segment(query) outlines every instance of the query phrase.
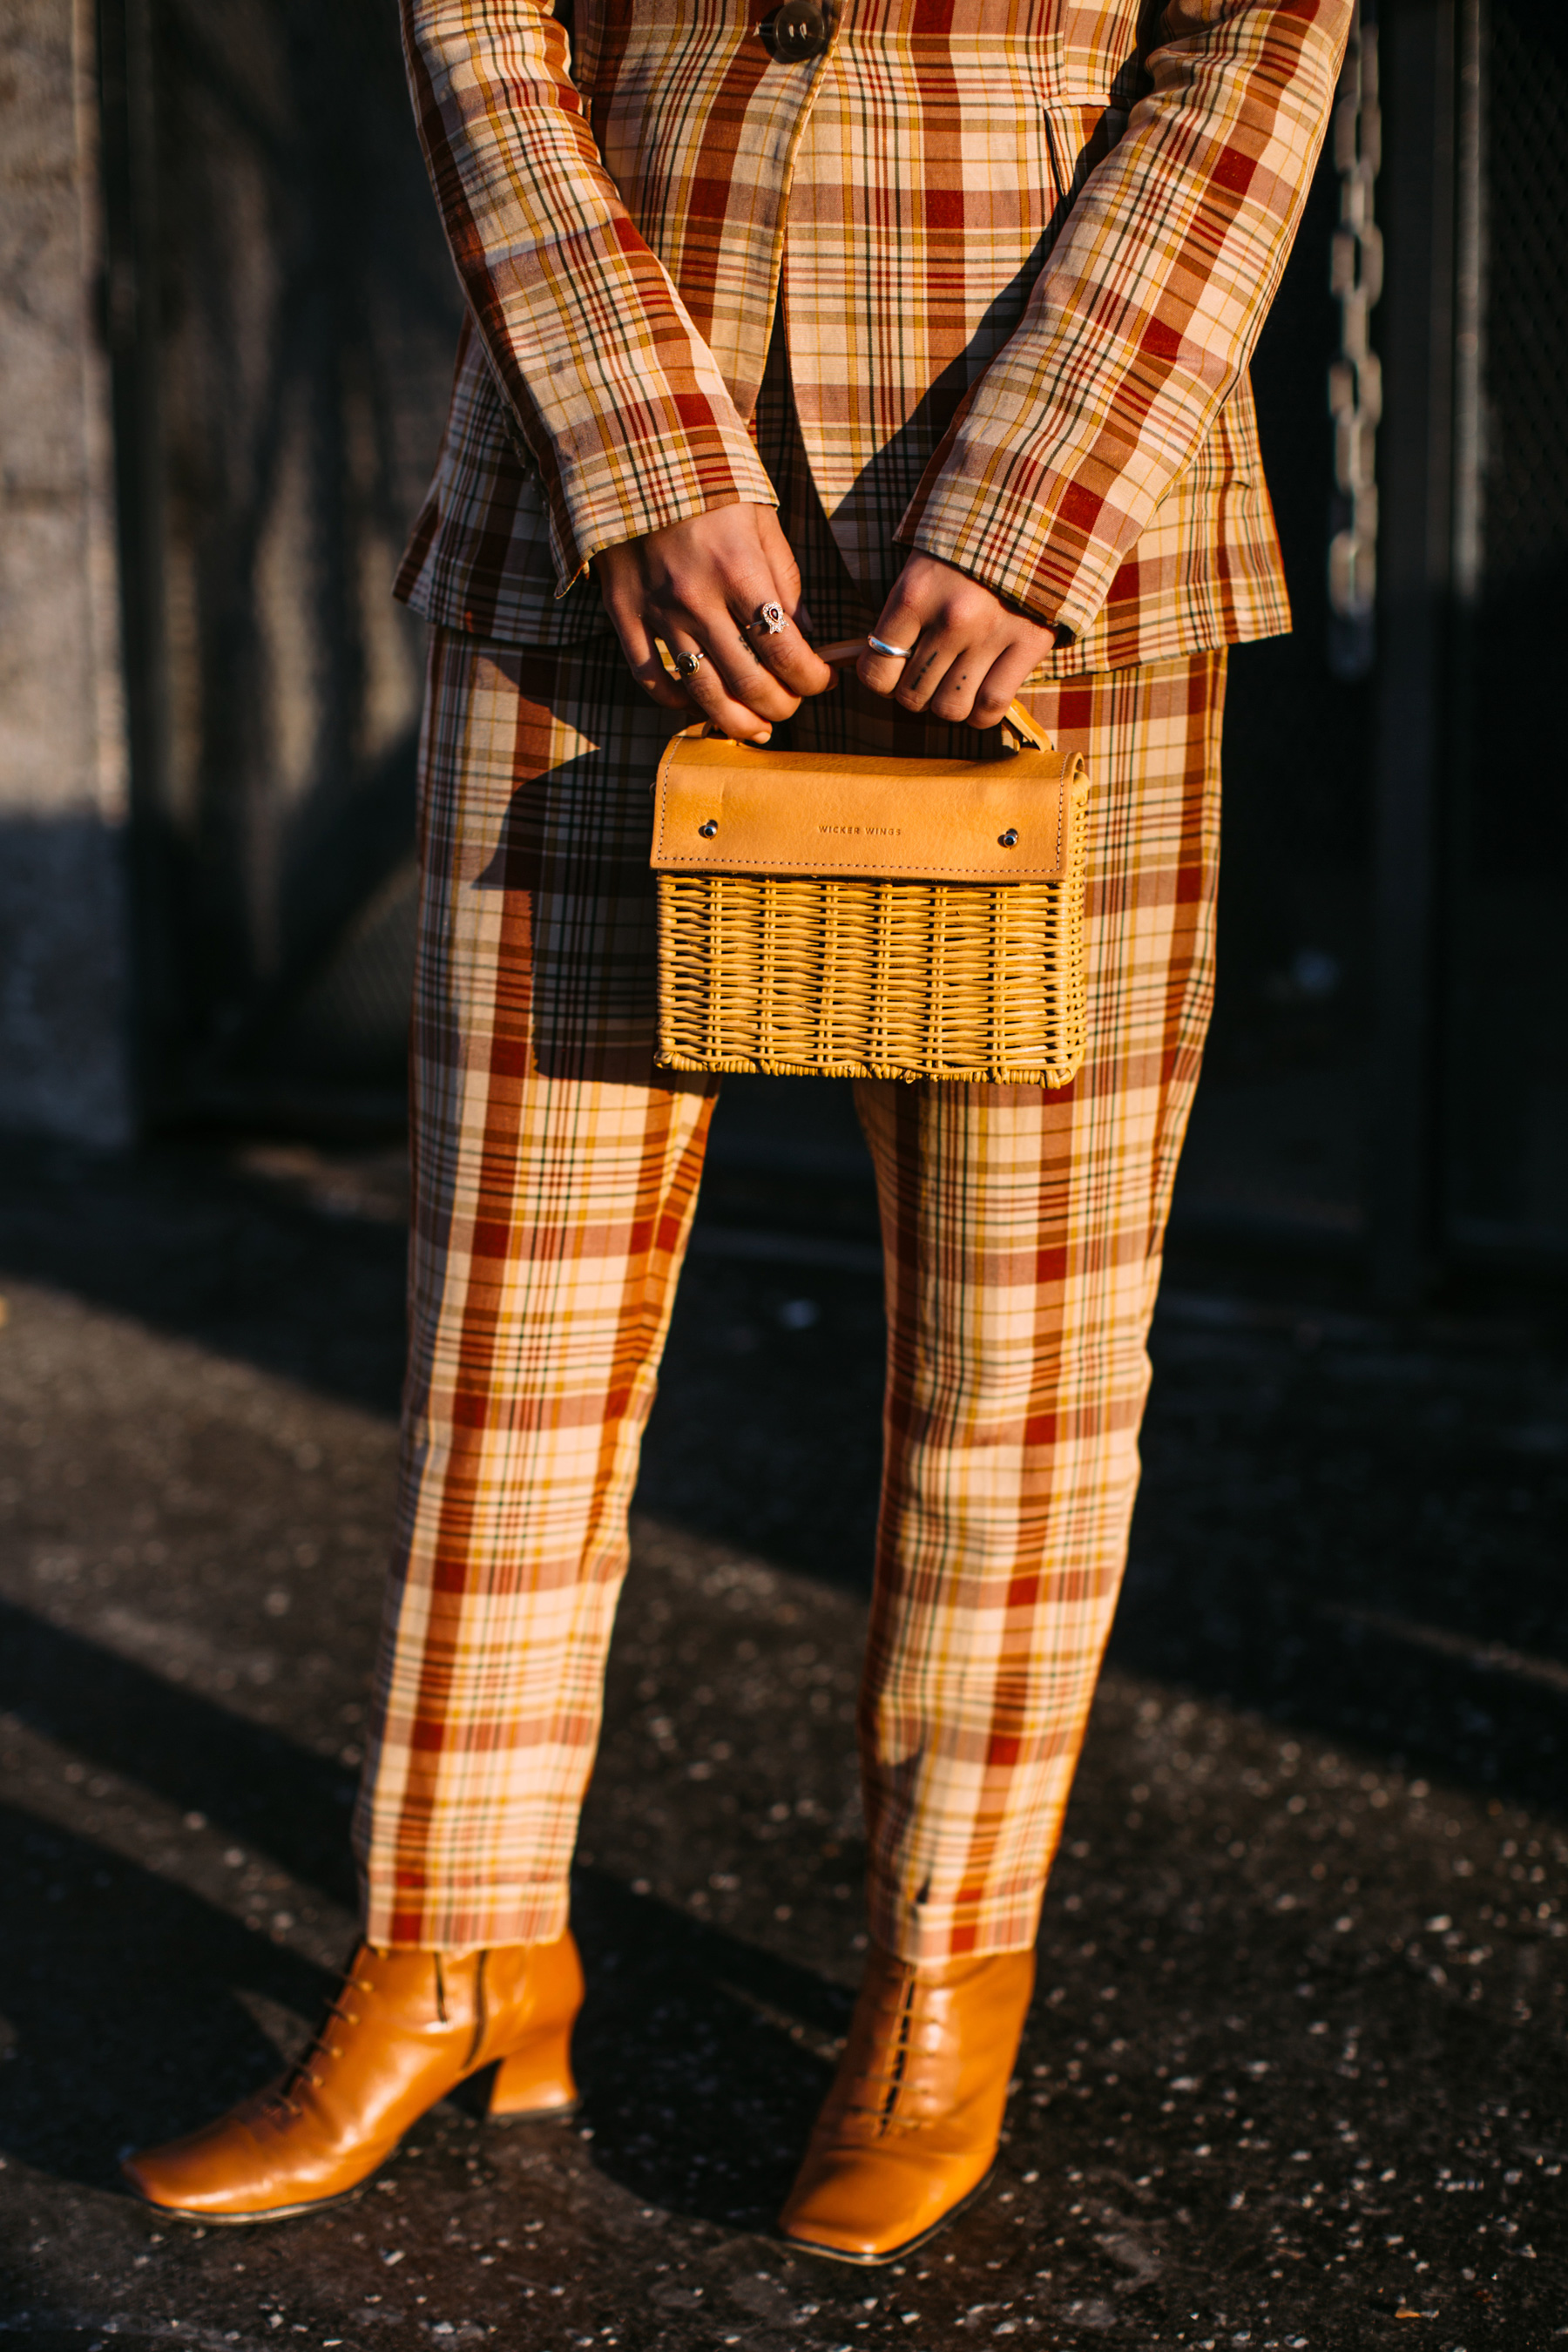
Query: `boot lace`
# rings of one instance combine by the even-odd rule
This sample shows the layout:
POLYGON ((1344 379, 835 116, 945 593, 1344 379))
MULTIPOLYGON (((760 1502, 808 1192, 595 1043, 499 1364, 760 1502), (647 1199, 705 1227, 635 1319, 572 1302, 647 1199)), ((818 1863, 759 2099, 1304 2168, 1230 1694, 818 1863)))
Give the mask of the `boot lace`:
POLYGON ((304 2111, 299 2095, 307 2084, 321 2088, 325 2076, 315 2070, 318 2060, 325 2062, 339 2054, 329 2040, 334 2021, 350 2024, 358 2021, 345 2004, 353 1991, 368 1991, 373 1989, 357 1976, 357 1950, 311 2039, 283 2076, 258 2095, 258 2104, 264 2112, 284 2121, 300 2120, 304 2111))
POLYGON ((854 2074, 846 2091, 846 2105, 851 2110, 873 2117, 884 2129, 891 2124, 913 2061, 910 2045, 919 1982, 910 1970, 866 2037, 866 2046, 858 2053, 854 2074))

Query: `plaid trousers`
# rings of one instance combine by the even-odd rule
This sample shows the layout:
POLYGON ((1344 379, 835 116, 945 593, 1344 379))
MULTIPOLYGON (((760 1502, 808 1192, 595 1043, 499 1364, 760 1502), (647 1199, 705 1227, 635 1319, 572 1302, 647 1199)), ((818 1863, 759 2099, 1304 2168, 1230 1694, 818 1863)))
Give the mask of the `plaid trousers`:
MULTIPOLYGON (((412 1320, 398 1524, 357 1841, 372 1942, 457 1949, 555 1937, 566 1922, 569 1864, 600 1722, 603 1666, 628 1551, 627 1511, 719 1081, 654 1070, 655 957, 648 782, 671 723, 631 685, 614 640, 537 652, 434 631, 422 758, 423 900, 415 1011, 412 1320)), ((1124 1565, 1163 1226, 1210 1004, 1224 650, 1030 688, 1033 715, 1089 764, 1089 1061, 1066 1090, 874 1081, 856 1088, 880 1194, 889 1330, 883 1497, 860 1718, 873 1934, 911 1961, 1019 1948, 1031 1943, 1124 1565)), ((896 720, 849 680, 795 721, 796 744, 885 748, 896 720)), ((909 748, 943 750, 958 732, 931 726, 909 748)))

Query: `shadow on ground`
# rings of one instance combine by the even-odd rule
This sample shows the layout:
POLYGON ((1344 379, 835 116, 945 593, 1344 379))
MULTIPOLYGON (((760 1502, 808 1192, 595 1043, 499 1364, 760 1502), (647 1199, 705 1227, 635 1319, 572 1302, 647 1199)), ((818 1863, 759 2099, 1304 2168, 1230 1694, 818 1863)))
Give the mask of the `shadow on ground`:
POLYGON ((571 2128, 489 2131, 467 2095, 427 2119, 381 2184, 340 2214, 254 2236, 162 2231, 115 2187, 119 2148, 202 2120, 299 2046, 353 1932, 347 1835, 390 1507, 403 1245, 395 1157, 197 1152, 110 1163, 23 1152, 0 1164, 0 1263, 12 1316, 0 1335, 0 1745, 11 1794, 0 1842, 14 1920, 0 1961, 0 2327, 23 2343, 437 2345, 495 2338, 552 2352, 587 2339, 647 2348, 945 2346, 959 2336, 1356 2349, 1420 2338, 1448 2352, 1554 2345, 1565 2311, 1563 1742, 1568 1736, 1568 1614, 1559 1570, 1568 1470, 1568 1361, 1552 1303, 1490 1295, 1399 1325, 1371 1315, 1345 1276, 1184 1254, 1163 1308, 1132 1567, 1040 1939, 1041 1975, 995 2196, 920 2262, 868 2281, 787 2255, 764 2234, 820 2093, 858 1967, 863 1861, 852 1721, 879 1453, 881 1325, 867 1202, 842 1136, 805 1139, 816 1166, 774 1178, 742 1127, 704 1201, 710 1246, 688 1269, 651 1435, 574 1898, 592 1990, 578 2043, 585 2108, 571 2128))

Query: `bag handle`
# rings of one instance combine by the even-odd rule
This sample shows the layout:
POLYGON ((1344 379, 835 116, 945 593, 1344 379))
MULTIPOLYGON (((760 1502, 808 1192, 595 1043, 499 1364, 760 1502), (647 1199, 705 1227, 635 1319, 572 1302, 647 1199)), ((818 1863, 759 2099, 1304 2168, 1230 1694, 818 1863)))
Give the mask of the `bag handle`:
MULTIPOLYGON (((1020 701, 1015 699, 998 725, 1011 729, 1025 743, 1038 751, 1048 751, 1053 748, 1048 739, 1028 714, 1020 701)), ((829 667, 841 667, 858 660, 868 646, 867 638, 859 637, 810 647, 829 667)), ((710 728, 708 722, 700 720, 679 731, 685 736, 695 738, 721 731, 710 728)))

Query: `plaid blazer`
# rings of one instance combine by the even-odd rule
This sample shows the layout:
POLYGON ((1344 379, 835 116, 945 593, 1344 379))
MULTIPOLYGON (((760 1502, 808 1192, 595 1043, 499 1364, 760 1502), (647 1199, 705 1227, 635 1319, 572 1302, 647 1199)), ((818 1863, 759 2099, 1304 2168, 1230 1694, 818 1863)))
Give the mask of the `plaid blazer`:
POLYGON ((1246 368, 1286 259, 1330 110, 1350 0, 1168 0, 1156 16, 1138 0, 847 0, 824 58, 779 61, 756 33, 763 0, 579 0, 574 44, 546 0, 403 0, 406 55, 419 130, 468 309, 442 457, 399 574, 399 593, 434 621, 508 643, 559 646, 608 625, 584 568, 597 550, 734 499, 774 503, 752 428, 780 304, 801 436, 837 542, 873 614, 909 547, 947 559, 1058 631, 1049 672, 1106 669, 1284 630, 1289 615, 1246 368))

